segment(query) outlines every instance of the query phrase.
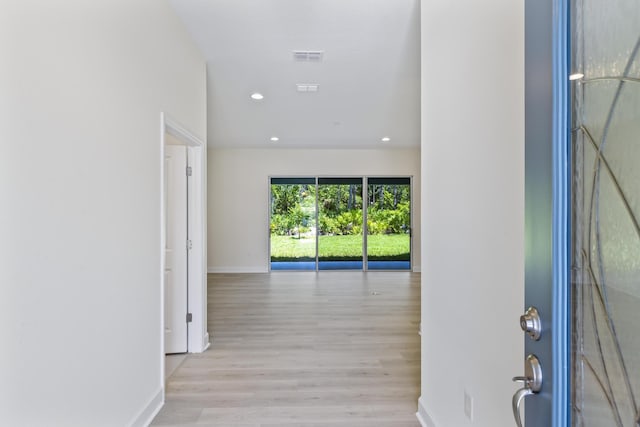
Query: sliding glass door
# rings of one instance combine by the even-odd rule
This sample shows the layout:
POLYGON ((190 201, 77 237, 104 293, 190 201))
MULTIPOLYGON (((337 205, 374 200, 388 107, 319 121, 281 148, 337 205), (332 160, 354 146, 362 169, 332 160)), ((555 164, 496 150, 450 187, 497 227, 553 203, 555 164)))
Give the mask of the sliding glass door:
POLYGON ((318 178, 318 270, 363 270, 363 245, 362 178, 318 178))
POLYGON ((271 178, 270 187, 270 262, 272 270, 316 270, 316 178, 271 178))
POLYGON ((367 270, 411 270, 411 187, 410 178, 380 177, 372 177, 367 179, 367 237, 366 241, 367 265, 367 270))
POLYGON ((411 270, 411 179, 407 177, 270 177, 270 270, 411 270))

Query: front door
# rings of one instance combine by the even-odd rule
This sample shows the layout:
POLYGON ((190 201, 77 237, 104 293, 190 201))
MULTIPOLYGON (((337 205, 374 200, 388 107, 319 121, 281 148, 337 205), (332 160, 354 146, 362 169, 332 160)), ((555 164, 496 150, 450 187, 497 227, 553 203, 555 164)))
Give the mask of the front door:
POLYGON ((640 340, 638 333, 640 303, 640 143, 640 3, 636 0, 526 0, 526 275, 525 308, 536 307, 521 318, 521 326, 530 332, 526 339, 524 369, 522 391, 514 396, 513 407, 516 418, 521 401, 526 399, 526 427, 547 426, 640 426, 640 340))

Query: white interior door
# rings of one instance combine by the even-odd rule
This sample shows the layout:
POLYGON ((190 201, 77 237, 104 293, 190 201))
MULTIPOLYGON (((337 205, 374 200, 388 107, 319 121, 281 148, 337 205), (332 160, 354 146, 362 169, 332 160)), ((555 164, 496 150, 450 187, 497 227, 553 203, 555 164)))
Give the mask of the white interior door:
POLYGON ((187 352, 187 329, 188 293, 187 289, 188 281, 187 236, 188 224, 188 194, 186 168, 187 170, 187 158, 186 145, 166 145, 165 150, 165 222, 166 226, 165 265, 164 273, 165 277, 165 354, 187 352))

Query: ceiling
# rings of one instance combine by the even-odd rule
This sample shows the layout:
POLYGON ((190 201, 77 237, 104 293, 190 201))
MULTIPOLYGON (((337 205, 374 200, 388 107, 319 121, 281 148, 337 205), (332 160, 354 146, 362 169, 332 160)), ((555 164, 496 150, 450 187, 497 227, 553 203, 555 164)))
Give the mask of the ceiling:
POLYGON ((208 108, 208 142, 210 147, 261 148, 269 147, 306 148, 399 148, 418 147, 420 142, 420 51, 419 0, 169 0, 207 60, 208 108), (322 60, 318 62, 294 61, 293 51, 322 51, 322 60), (298 92, 296 84, 318 84, 317 92, 298 92), (256 91, 263 94, 265 98, 257 102, 249 96, 256 91), (274 136, 280 138, 276 143, 269 140, 274 136), (382 137, 391 138, 388 142, 381 142, 382 137))

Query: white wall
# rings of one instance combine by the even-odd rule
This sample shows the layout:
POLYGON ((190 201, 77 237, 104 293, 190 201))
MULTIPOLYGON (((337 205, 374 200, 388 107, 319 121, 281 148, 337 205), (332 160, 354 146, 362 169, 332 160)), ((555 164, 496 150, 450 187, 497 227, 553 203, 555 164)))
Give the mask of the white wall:
POLYGON ((338 150, 279 149, 274 147, 270 149, 210 149, 208 156, 209 171, 208 182, 209 217, 208 230, 208 264, 210 272, 266 272, 268 268, 269 176, 301 176, 334 175, 338 176, 395 175, 413 176, 414 212, 414 268, 420 269, 420 149, 338 150))
POLYGON ((0 17, 0 289, 0 426, 112 426, 141 425, 161 401, 160 288, 160 115, 163 110, 200 137, 206 138, 205 62, 165 0, 129 0, 58 1, 4 0, 0 17))
POLYGON ((518 386, 510 378, 523 372, 523 335, 517 322, 523 306, 524 200, 523 2, 508 0, 422 0, 422 166, 423 200, 422 222, 424 232, 422 260, 422 380, 419 410, 427 426, 447 427, 480 426, 494 427, 514 425, 510 398, 518 386), (466 418, 463 411, 465 389, 474 399, 473 423, 466 418))

